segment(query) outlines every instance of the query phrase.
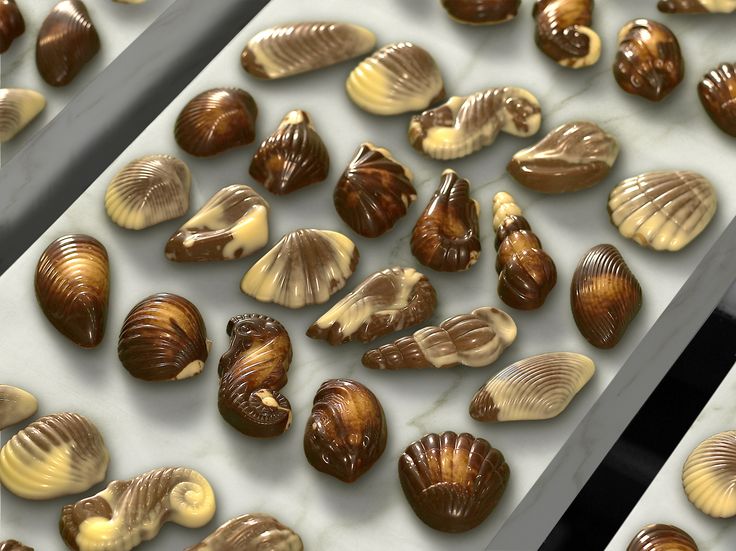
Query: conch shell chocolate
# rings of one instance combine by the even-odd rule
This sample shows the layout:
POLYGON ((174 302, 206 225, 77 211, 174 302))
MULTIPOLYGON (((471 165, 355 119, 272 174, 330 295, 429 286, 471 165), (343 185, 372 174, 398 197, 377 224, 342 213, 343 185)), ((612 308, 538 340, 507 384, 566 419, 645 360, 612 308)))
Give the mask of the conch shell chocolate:
POLYGON ((35 397, 30 393, 20 388, 9 385, 0 384, 0 430, 4 429, 10 426, 18 423, 30 417, 36 413, 38 405, 35 397))
POLYGON ((736 494, 734 490, 736 486, 736 431, 730 430, 713 435, 702 442, 691 452, 684 464, 682 474, 682 481, 685 492, 691 503, 705 514, 715 518, 731 518, 736 516, 736 494))
MULTIPOLYGON (((722 130, 732 136, 736 137, 736 66, 732 63, 722 63, 721 65, 713 69, 706 74, 698 85, 698 92, 701 103, 713 122, 722 130)), ((736 0, 733 5, 736 6, 736 0)))
POLYGON ((698 547, 692 537, 683 530, 676 526, 665 524, 649 524, 641 529, 634 537, 627 547, 626 551, 698 551, 698 547))
MULTIPOLYGON (((28 89, 4 88, 0 90, 0 143, 8 142, 26 127, 45 107, 46 101, 43 95, 38 92, 28 89)), ((2 0, 0 0, 0 6, 2 6, 2 0)))
POLYGON ((684 13, 691 14, 714 13, 730 13, 736 11, 736 0, 660 0, 657 5, 659 11, 667 13, 684 13))
POLYGON ((516 16, 522 0, 441 0, 442 5, 448 13, 451 18, 461 23, 472 25, 487 25, 503 23, 512 19, 516 16))
POLYGON ((13 41, 25 32, 25 22, 21 12, 14 0, 0 0, 0 53, 7 51, 10 47, 13 41))
POLYGON ((240 515, 226 522, 197 545, 188 548, 184 551, 303 551, 303 545, 300 536, 273 517, 262 513, 240 515))
POLYGON ((537 0, 534 6, 533 15, 536 21, 535 41, 540 50, 560 65, 576 69, 586 67, 595 64, 600 56, 601 45, 600 36, 591 28, 594 0, 537 0))

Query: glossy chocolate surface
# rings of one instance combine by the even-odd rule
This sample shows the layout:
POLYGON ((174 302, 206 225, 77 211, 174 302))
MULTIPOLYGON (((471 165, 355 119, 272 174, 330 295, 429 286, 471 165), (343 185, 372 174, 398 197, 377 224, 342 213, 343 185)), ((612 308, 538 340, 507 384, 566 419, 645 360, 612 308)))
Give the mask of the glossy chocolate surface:
POLYGON ((706 13, 730 13, 736 11, 736 0, 659 0, 657 6, 659 11, 667 13, 701 14, 706 13))
POLYGON ((0 551, 34 551, 34 549, 25 545, 17 540, 6 540, 1 542, 0 543, 0 551))
POLYGON ((30 417, 36 413, 38 406, 36 398, 30 393, 20 388, 9 385, 0 384, 0 431, 10 426, 18 423, 30 417))
POLYGON ((591 28, 594 0, 537 0, 534 6, 533 15, 536 21, 535 41, 540 50, 563 67, 580 68, 595 64, 600 56, 601 45, 599 35, 591 28))
POLYGON ((713 122, 722 130, 732 136, 736 137, 736 66, 732 63, 723 63, 707 73, 698 85, 698 92, 701 103, 713 122))
POLYGON ((10 140, 27 126, 45 107, 46 101, 43 95, 33 90, 12 88, 14 89, 2 88, 0 91, 0 143, 4 143, 10 140))
POLYGON ((736 462, 736 431, 731 430, 719 433, 708 438, 699 444, 688 457, 683 467, 682 476, 682 481, 685 493, 692 504, 704 513, 715 518, 729 518, 736 517, 736 462))
POLYGON ((303 551, 304 547, 299 535, 270 515, 259 513, 241 515, 226 522, 197 545, 188 548, 184 551, 303 551))
POLYGON ((0 53, 7 51, 10 47, 13 41, 25 32, 25 23, 21 11, 14 0, 0 0, 0 53))
POLYGON ((516 16, 522 0, 441 0, 441 4, 446 10, 451 18, 461 23, 473 25, 486 25, 502 23, 508 21, 516 16))
POLYGON ((676 526, 665 524, 649 524, 641 529, 634 537, 629 544, 626 551, 698 551, 698 547, 692 537, 683 530, 676 526))

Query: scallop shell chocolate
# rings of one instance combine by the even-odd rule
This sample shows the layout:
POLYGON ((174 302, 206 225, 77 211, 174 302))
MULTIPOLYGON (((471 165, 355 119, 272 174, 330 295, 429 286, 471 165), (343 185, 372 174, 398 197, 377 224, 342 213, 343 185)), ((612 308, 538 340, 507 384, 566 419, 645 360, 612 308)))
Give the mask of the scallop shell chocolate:
POLYGON ((657 250, 677 251, 686 246, 705 229, 715 214, 717 203, 714 187, 708 180, 699 174, 689 171, 655 171, 641 174, 624 180, 613 189, 609 196, 608 209, 612 222, 623 236, 632 239, 641 246, 657 250))
POLYGON ((197 545, 188 548, 184 551, 303 551, 304 547, 300 536, 273 517, 262 513, 240 515, 226 522, 197 545))
POLYGON ((25 22, 21 12, 14 0, 0 0, 0 53, 7 51, 10 47, 13 41, 25 32, 25 22))
POLYGON ((247 92, 237 88, 214 88, 199 94, 187 103, 177 118, 174 131, 176 142, 186 152, 197 157, 207 157, 216 155, 230 149, 250 144, 255 139, 255 126, 258 110, 254 98, 247 92))
POLYGON ((89 419, 75 413, 60 413, 42 417, 15 434, 0 450, 0 482, 8 490, 20 497, 32 500, 48 500, 85 491, 104 479, 109 461, 109 454, 99 430, 89 419))
POLYGON ((459 434, 450 431, 440 434, 428 434, 409 445, 399 459, 398 467, 401 486, 407 500, 418 517, 427 525, 437 530, 454 533, 467 531, 479 525, 489 516, 504 494, 510 475, 510 470, 501 451, 493 447, 487 440, 465 433, 459 434))
POLYGON ((205 324, 196 306, 183 297, 168 293, 159 293, 147 297, 136 305, 127 316, 120 333, 118 344, 118 356, 125 369, 134 377, 148 381, 169 381, 185 379, 199 374, 203 369, 212 342, 207 339, 205 324))
POLYGON ((736 11, 736 0, 660 0, 657 5, 658 10, 665 13, 703 14, 706 13, 731 13, 736 11))
POLYGON ((0 143, 8 142, 20 132, 45 108, 46 102, 44 96, 38 92, 28 89, 4 88, 0 90, 0 143))
POLYGON ((93 237, 81 234, 72 234, 61 237, 50 244, 41 256, 37 265, 35 279, 35 291, 38 302, 46 317, 59 332, 76 344, 85 348, 96 347, 103 339, 107 315, 110 281, 108 256, 105 247, 93 237))
POLYGON ((0 542, 0 551, 34 551, 34 549, 25 545, 17 540, 5 540, 0 542))
POLYGON ((70 83, 90 60, 96 55, 100 48, 100 40, 85 4, 80 0, 63 0, 54 6, 40 27, 36 44, 36 65, 41 76, 50 86, 64 86, 70 83))
POLYGON ((325 22, 302 22, 294 24, 280 25, 266 29, 256 34, 247 44, 241 55, 241 63, 244 69, 253 76, 264 79, 279 79, 327 67, 369 52, 375 47, 375 37, 372 32, 361 26, 347 23, 325 22))
POLYGON ((517 13, 522 0, 441 0, 442 5, 448 13, 451 18, 458 22, 471 25, 489 25, 503 23, 513 19, 517 13))
POLYGON ((409 42, 400 42, 385 46, 363 61, 350 73, 346 83, 346 89, 349 97, 357 106, 370 113, 378 115, 395 115, 425 109, 434 103, 442 100, 445 96, 444 84, 438 66, 430 54, 422 48, 409 42))
POLYGON ((683 530, 676 526, 664 524, 649 524, 641 529, 634 537, 629 544, 626 551, 698 551, 698 547, 692 537, 683 530))
POLYGON ((585 67, 595 64, 600 57, 601 45, 600 36, 591 28, 594 0, 537 0, 534 6, 533 15, 536 21, 535 41, 539 49, 554 61, 563 66, 576 69, 585 67))
POLYGON ((693 450, 686 460, 682 472, 682 481, 685 492, 691 503, 705 514, 715 518, 731 518, 736 516, 736 431, 730 430, 713 435, 702 442, 693 450))
POLYGON ((287 234, 267 253, 250 268, 241 281, 242 292, 262 302, 273 302, 289 308, 300 308, 308 305, 324 303, 336 292, 342 288, 357 266, 359 259, 358 249, 348 237, 336 231, 312 229, 300 229, 287 234))
POLYGON ((721 65, 713 69, 706 74, 698 85, 699 98, 705 110, 716 125, 729 135, 736 137, 736 66, 732 63, 722 63, 721 65))
POLYGON ((181 216, 186 213, 189 207, 189 198, 191 183, 191 174, 187 165, 182 161, 170 155, 148 155, 130 162, 110 181, 105 196, 105 207, 108 215, 115 224, 127 229, 140 230, 181 216))
POLYGON ((38 406, 36 398, 30 393, 20 388, 9 385, 0 384, 0 431, 10 426, 18 423, 30 417, 36 413, 38 406))

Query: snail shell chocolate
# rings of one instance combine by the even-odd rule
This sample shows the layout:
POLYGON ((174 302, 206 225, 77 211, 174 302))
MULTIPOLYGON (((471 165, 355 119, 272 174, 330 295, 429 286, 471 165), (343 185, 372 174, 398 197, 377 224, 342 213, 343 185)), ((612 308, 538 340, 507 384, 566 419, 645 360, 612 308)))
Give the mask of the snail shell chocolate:
POLYGON ((442 5, 448 13, 451 18, 461 23, 473 25, 486 25, 503 23, 512 19, 517 15, 521 0, 441 0, 442 5))
POLYGON ((85 491, 104 479, 109 461, 109 455, 100 432, 90 420, 75 413, 60 413, 42 417, 15 434, 0 450, 0 482, 8 490, 20 497, 33 500, 48 500, 85 491))
POLYGON ((27 89, 12 89, 4 88, 0 90, 0 144, 10 140, 22 130, 45 108, 46 102, 43 95, 33 90, 27 89))
POLYGON ((262 513, 245 514, 229 520, 198 544, 188 548, 184 551, 303 551, 303 545, 300 536, 273 517, 262 513))
POLYGON ((715 124, 722 130, 732 136, 736 137, 736 66, 732 63, 722 63, 721 65, 707 73, 698 85, 699 97, 704 108, 715 124))
POLYGON ((71 82, 87 63, 96 55, 100 48, 100 39, 84 3, 80 0, 63 0, 56 4, 41 25, 36 42, 36 62, 39 73, 46 82, 52 86, 64 86, 71 82))
POLYGON ((426 50, 409 42, 401 42, 385 46, 363 61, 350 73, 346 83, 346 89, 349 97, 358 106, 368 112, 378 115, 395 115, 424 109, 445 97, 444 85, 437 63, 426 50))
POLYGON ((384 412, 378 399, 368 388, 356 381, 348 379, 331 379, 321 385, 314 399, 311 414, 307 421, 304 437, 304 452, 310 464, 319 471, 335 477, 344 482, 350 483, 355 481, 372 467, 378 460, 386 447, 387 435, 387 427, 384 412))
POLYGON ((198 309, 186 299, 177 295, 168 293, 158 293, 145 298, 132 309, 126 318, 120 333, 118 345, 118 356, 125 369, 134 377, 149 381, 168 381, 184 379, 199 374, 203 369, 211 344, 208 339, 204 322, 198 309))
POLYGON ((619 146, 615 138, 592 122, 579 121, 562 124, 549 133, 536 144, 517 152, 507 166, 508 171, 519 183, 536 191, 547 193, 573 192, 591 187, 605 178, 616 160, 619 152, 619 146))
POLYGON ((533 15, 536 21, 535 40, 539 49, 554 61, 563 66, 577 69, 595 64, 600 56, 601 45, 600 36, 591 28, 594 0, 537 0, 534 6, 533 15))
POLYGON ((115 224, 127 229, 140 230, 171 219, 177 218, 186 213, 189 207, 189 196, 191 184, 191 172, 184 162, 170 155, 148 155, 130 162, 111 180, 105 195, 105 207, 108 215, 115 224))
POLYGON ((642 303, 642 291, 640 285, 616 248, 611 245, 603 244, 591 248, 580 261, 573 275, 571 286, 571 303, 573 315, 577 326, 582 335, 594 346, 605 349, 614 347, 623 336, 628 326, 638 313, 642 303))
POLYGON ((683 487, 688 498, 692 504, 704 513, 714 518, 730 518, 736 516, 736 431, 732 430, 719 433, 708 438, 699 444, 690 454, 684 464, 682 474, 683 487))
POLYGON ((626 551, 698 551, 698 547, 692 537, 683 530, 676 526, 664 524, 649 524, 641 529, 634 537, 629 544, 626 551))
POLYGON ((20 388, 8 385, 0 384, 0 430, 4 429, 28 418, 35 414, 38 406, 36 398, 30 393, 20 388))
POLYGON ((213 156, 233 148, 250 144, 255 139, 255 126, 258 110, 254 98, 247 92, 237 88, 214 88, 201 93, 188 102, 179 115, 176 122, 174 132, 177 143, 182 149, 193 156, 202 157, 213 156))
POLYGON ((7 540, 0 542, 0 551, 34 551, 34 549, 25 545, 20 542, 16 540, 7 540))
POLYGON ((359 260, 359 252, 354 243, 346 236, 338 232, 314 229, 300 229, 287 234, 267 253, 250 268, 241 281, 242 292, 262 302, 273 302, 289 308, 300 308, 307 305, 324 303, 336 292, 342 288, 355 269, 359 260))
POLYGON ((369 143, 363 143, 340 178, 334 191, 333 200, 338 214, 355 232, 365 237, 377 237, 388 231, 406 214, 409 207, 416 198, 416 191, 412 184, 413 176, 411 171, 394 158, 389 151, 369 143))
POLYGON ((505 491, 510 475, 510 470, 501 452, 484 439, 475 437, 467 433, 459 434, 449 431, 441 434, 428 434, 409 445, 399 459, 399 479, 406 498, 416 514, 424 523, 437 530, 454 533, 467 531, 481 524, 493 510, 505 491))
POLYGON ((408 337, 403 337, 391 343, 366 352, 362 358, 363 365, 373 369, 388 369, 447 368, 459 365, 474 367, 483 367, 493 363, 516 338, 517 328, 512 318, 503 311, 490 307, 482 307, 474 310, 469 314, 457 315, 444 320, 439 326, 428 326, 417 331, 408 337))
POLYGON ((213 518, 216 507, 214 492, 208 481, 199 472, 183 467, 153 469, 130 480, 118 480, 111 482, 102 492, 63 507, 59 523, 61 537, 70 549, 77 551, 129 551, 141 543, 155 538, 164 523, 171 522, 187 528, 198 528, 204 526, 213 518))
POLYGON ((50 244, 41 256, 37 265, 35 279, 35 291, 38 302, 47 318, 57 330, 77 345, 87 348, 95 347, 100 343, 104 335, 108 305, 110 277, 108 256, 105 247, 93 237, 81 234, 72 234, 61 237, 50 244))
POLYGON ((356 24, 328 22, 304 22, 300 23, 275 26, 264 30, 255 35, 247 44, 241 55, 241 62, 244 69, 254 77, 266 79, 278 79, 327 67, 369 52, 375 47, 375 36, 367 29, 356 24))
POLYGON ((14 0, 0 0, 0 53, 7 51, 10 47, 13 41, 25 32, 25 23, 22 14, 14 0))
POLYGON ((553 352, 526 358, 512 364, 495 375, 476 392, 470 404, 469 413, 475 419, 481 421, 496 421, 541 420, 555 417, 564 411, 574 397, 591 378, 595 370, 594 362, 588 357, 581 354, 566 352, 553 352))
POLYGON ((486 89, 468 96, 453 96, 440 106, 427 110, 411 119, 408 132, 409 142, 417 150, 435 159, 446 160, 464 157, 493 143, 500 132, 521 137, 531 136, 538 131, 541 123, 541 107, 536 97, 528 91, 521 88, 506 87, 486 89))
POLYGON ((185 223, 168 241, 165 250, 166 257, 170 260, 181 262, 197 262, 238 259, 251 254, 266 245, 268 241, 268 222, 269 204, 249 186, 236 184, 228 186, 215 193, 190 220, 185 223))
POLYGON ((659 11, 667 13, 691 13, 695 14, 702 13, 730 13, 736 11, 736 0, 660 0, 657 6, 659 11))
POLYGON ((306 334, 312 338, 325 340, 334 346, 353 340, 364 342, 370 342, 383 335, 409 327, 427 320, 433 314, 437 300, 436 291, 426 277, 412 268, 393 267, 372 274, 310 326, 306 334))

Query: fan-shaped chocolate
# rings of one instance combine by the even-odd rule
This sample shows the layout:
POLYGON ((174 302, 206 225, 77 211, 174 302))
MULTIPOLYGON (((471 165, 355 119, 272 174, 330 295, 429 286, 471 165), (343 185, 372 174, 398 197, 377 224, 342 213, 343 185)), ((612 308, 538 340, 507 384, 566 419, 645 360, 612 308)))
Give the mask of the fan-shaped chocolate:
POLYGON ((24 129, 45 107, 46 101, 43 95, 33 90, 27 89, 12 89, 4 88, 0 90, 0 143, 7 142, 24 129))
POLYGON ((594 0, 537 0, 534 6, 533 15, 536 21, 535 40, 539 49, 554 61, 563 66, 577 69, 595 64, 600 56, 601 45, 600 36, 591 28, 594 0))
MULTIPOLYGON (((736 66, 732 63, 722 63, 722 64, 708 72, 698 85, 699 98, 705 110, 716 125, 729 135, 736 137, 736 66)), ((733 5, 736 11, 736 0, 733 5)))
POLYGON ((240 515, 226 522, 197 545, 188 548, 184 551, 303 551, 303 545, 300 536, 273 517, 262 513, 240 515))
POLYGON ((626 551, 698 551, 698 547, 692 537, 683 530, 676 526, 665 524, 649 524, 641 529, 634 537, 629 544, 626 551))
POLYGON ((38 405, 35 397, 30 393, 20 388, 9 385, 0 384, 0 430, 4 429, 10 426, 18 423, 30 417, 36 413, 38 405))
POLYGON ((690 454, 684 464, 682 474, 682 481, 685 492, 691 503, 705 514, 717 518, 733 518, 736 514, 736 431, 732 430, 719 433, 708 438, 699 444, 690 454))
POLYGON ((451 18, 461 23, 473 25, 487 25, 503 23, 512 19, 517 15, 521 0, 441 0, 442 5, 448 13, 451 18))
POLYGON ((13 41, 25 32, 25 23, 21 12, 14 0, 0 0, 0 53, 7 51, 10 47, 13 41))

